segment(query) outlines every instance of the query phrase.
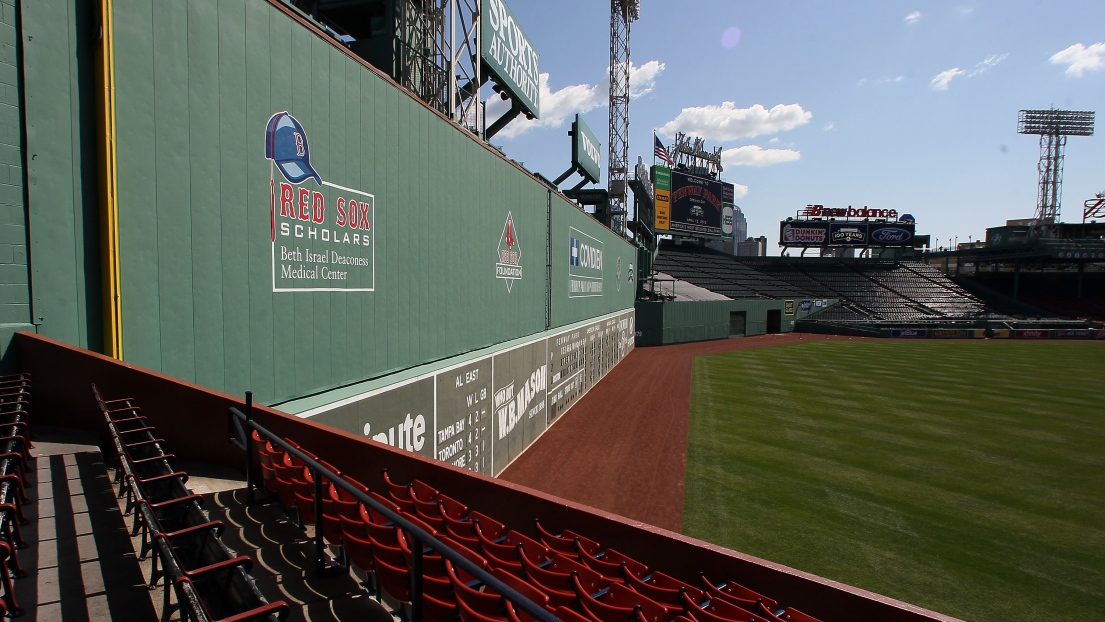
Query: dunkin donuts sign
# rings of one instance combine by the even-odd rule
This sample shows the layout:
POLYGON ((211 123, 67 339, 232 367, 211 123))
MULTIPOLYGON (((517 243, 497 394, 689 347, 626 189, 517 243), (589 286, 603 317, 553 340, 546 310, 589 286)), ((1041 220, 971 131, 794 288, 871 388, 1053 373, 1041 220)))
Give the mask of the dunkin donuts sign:
POLYGON ((781 238, 784 244, 805 245, 821 245, 825 243, 827 238, 827 227, 821 226, 794 226, 788 223, 783 225, 782 229, 781 238))
POLYGON ((272 281, 273 292, 318 291, 374 291, 375 203, 374 194, 326 181, 313 166, 307 134, 303 125, 289 112, 275 113, 268 121, 265 134, 265 155, 270 163, 270 230, 272 281))

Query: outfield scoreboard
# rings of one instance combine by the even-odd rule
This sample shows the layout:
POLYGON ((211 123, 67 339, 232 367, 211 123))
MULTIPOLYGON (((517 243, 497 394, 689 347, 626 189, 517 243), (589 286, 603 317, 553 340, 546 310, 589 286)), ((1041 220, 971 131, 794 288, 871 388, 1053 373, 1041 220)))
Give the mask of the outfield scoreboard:
POLYGON ((830 247, 913 247, 916 239, 916 220, 909 214, 900 214, 895 210, 860 208, 826 208, 820 205, 809 205, 795 218, 790 218, 780 223, 779 245, 783 247, 817 248, 830 247))
POLYGON ((732 236, 732 208, 729 207, 729 227, 725 228, 726 207, 732 205, 734 198, 734 185, 722 181, 660 166, 654 166, 653 179, 655 187, 655 211, 654 228, 659 233, 708 238, 723 238, 732 236))

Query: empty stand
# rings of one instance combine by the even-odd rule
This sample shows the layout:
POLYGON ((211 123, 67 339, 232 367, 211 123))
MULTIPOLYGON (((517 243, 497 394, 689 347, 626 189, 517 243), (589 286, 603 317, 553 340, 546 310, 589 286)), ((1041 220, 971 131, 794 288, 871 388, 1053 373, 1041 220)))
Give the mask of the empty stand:
POLYGON ((840 304, 817 313, 810 318, 841 321, 905 323, 950 320, 1010 320, 1015 318, 994 309, 934 268, 918 262, 875 259, 805 258, 781 257, 737 257, 691 244, 676 244, 668 242, 662 245, 654 266, 656 270, 735 299, 746 298, 837 298, 840 304))

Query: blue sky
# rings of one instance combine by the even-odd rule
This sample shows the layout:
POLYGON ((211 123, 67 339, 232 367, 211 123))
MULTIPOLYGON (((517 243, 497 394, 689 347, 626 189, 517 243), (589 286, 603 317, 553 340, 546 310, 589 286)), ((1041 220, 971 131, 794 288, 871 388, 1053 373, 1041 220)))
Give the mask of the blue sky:
MULTIPOLYGON (((957 235, 961 243, 1010 218, 1031 218, 1036 205, 1038 138, 1015 133, 1018 109, 1052 107, 1099 112, 1095 137, 1070 137, 1066 150, 1062 211, 1065 221, 1081 222, 1082 203, 1105 186, 1105 2, 840 2, 791 1, 767 3, 714 0, 663 2, 642 0, 641 18, 631 26, 634 96, 630 105, 630 162, 640 155, 650 164, 653 129, 667 145, 678 128, 726 148, 724 179, 748 190, 737 201, 749 220, 749 235, 767 235, 771 254, 777 254, 778 222, 810 203, 891 209, 917 217, 919 233, 929 233, 943 245, 957 235)), ((569 167, 570 141, 566 134, 575 111, 581 113, 606 147, 609 4, 605 2, 511 0, 510 7, 540 55, 540 72, 547 74, 540 122, 516 121, 490 141, 527 167, 552 179, 569 167)))

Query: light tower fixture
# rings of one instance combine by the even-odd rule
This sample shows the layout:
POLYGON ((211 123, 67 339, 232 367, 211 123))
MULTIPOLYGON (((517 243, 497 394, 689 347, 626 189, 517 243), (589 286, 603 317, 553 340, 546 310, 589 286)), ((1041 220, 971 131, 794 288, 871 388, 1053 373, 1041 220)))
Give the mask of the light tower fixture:
POLYGON ((638 19, 640 14, 640 0, 611 0, 609 120, 609 154, 607 163, 610 228, 620 235, 625 236, 628 207, 627 193, 628 177, 628 159, 630 78, 630 24, 638 19))
POLYGON ((1018 118, 1018 133, 1040 136, 1040 150, 1037 210, 1033 223, 1033 234, 1040 236, 1049 236, 1053 234, 1060 218, 1061 189, 1063 176, 1063 162, 1067 136, 1092 136, 1094 132, 1095 111, 1052 110, 1020 110, 1018 118))

